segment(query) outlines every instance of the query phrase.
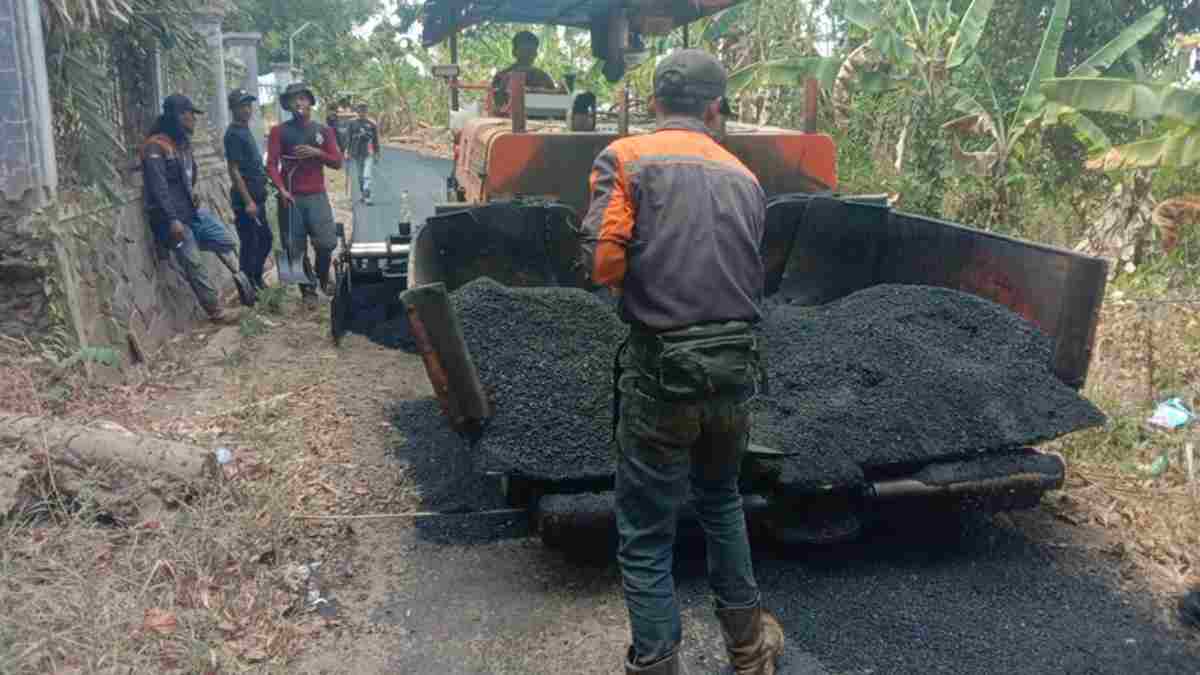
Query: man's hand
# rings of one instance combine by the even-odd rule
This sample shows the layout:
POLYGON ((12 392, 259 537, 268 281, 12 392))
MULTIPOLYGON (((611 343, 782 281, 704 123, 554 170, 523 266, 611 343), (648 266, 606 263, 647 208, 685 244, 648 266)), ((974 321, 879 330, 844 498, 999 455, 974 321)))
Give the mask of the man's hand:
POLYGON ((244 210, 246 214, 252 218, 257 218, 258 214, 258 207, 254 201, 250 200, 251 201, 246 201, 244 210))
POLYGON ((289 192, 285 190, 280 190, 278 196, 283 206, 291 206, 294 201, 293 195, 289 192))
POLYGON ((185 231, 183 223, 177 220, 175 220, 170 222, 169 233, 172 243, 179 244, 185 239, 185 231))
POLYGON ((323 157, 324 153, 318 148, 308 145, 297 145, 294 149, 295 155, 301 159, 310 159, 323 157))

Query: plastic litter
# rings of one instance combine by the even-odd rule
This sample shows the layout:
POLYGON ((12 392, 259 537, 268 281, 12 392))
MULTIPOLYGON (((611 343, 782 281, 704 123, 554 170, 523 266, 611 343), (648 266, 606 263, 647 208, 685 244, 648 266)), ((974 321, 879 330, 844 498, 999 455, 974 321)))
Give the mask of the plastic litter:
POLYGON ((1139 470, 1153 478, 1157 478, 1164 474, 1169 467, 1170 463, 1169 452, 1163 451, 1150 465, 1139 465, 1139 470))
POLYGON ((1178 429, 1190 423, 1195 415, 1180 398, 1176 397, 1160 403, 1155 410, 1154 414, 1147 420, 1149 424, 1168 429, 1178 429))

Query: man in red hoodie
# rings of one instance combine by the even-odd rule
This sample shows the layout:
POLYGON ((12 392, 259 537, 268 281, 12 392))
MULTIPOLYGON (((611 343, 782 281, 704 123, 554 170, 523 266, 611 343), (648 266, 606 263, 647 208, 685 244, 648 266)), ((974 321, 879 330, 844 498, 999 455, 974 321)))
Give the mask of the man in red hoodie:
MULTIPOLYGON (((278 191, 281 242, 286 246, 292 259, 303 258, 307 261, 307 241, 311 238, 316 254, 316 276, 325 294, 332 297, 333 288, 329 273, 337 240, 332 208, 327 193, 323 171, 325 167, 337 170, 342 167, 343 159, 336 140, 336 132, 311 119, 311 113, 317 98, 306 84, 298 82, 289 85, 280 97, 282 107, 292 113, 292 119, 272 127, 269 134, 267 170, 278 191)), ((307 305, 315 304, 317 296, 315 284, 301 284, 301 293, 307 305)))

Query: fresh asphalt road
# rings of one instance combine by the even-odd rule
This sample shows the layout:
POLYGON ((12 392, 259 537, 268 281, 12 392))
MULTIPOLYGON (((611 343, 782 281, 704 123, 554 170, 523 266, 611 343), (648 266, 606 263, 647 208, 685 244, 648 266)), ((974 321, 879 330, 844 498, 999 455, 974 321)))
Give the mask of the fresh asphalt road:
POLYGON ((374 164, 371 189, 373 204, 367 207, 359 198, 357 175, 353 160, 347 160, 346 164, 354 199, 354 220, 353 237, 355 242, 382 241, 389 235, 397 233, 402 193, 407 190, 414 226, 433 215, 435 201, 445 201, 445 181, 452 169, 452 163, 448 160, 428 156, 406 150, 385 147, 380 160, 374 164))
MULTIPOLYGON (((1171 632, 1144 605, 1115 589, 1115 559, 1081 546, 1063 543, 1071 528, 1040 512, 1017 514, 1007 526, 978 517, 959 527, 917 522, 872 532, 857 543, 785 553, 761 542, 755 544, 755 571, 766 604, 781 617, 789 641, 779 672, 795 675, 1008 674, 1200 674, 1200 645, 1195 638, 1171 632)), ((390 535, 383 544, 405 560, 395 592, 374 602, 371 620, 398 628, 403 637, 388 662, 393 673, 617 673, 627 636, 620 577, 614 564, 586 564, 544 546, 517 524, 482 515, 461 515, 390 535)), ((684 654, 693 674, 728 673, 705 579, 703 542, 683 541, 676 552, 676 576, 684 621, 684 654)))
MULTIPOLYGON (((912 522, 872 532, 858 543, 783 553, 764 544, 756 545, 755 568, 766 603, 780 615, 788 634, 788 646, 780 673, 913 674, 1021 673, 1200 674, 1200 647, 1196 637, 1171 631, 1139 601, 1118 590, 1114 580, 1119 561, 1080 541, 1082 532, 1038 510, 998 519, 969 518, 965 526, 912 522)), ((579 563, 531 538, 523 519, 465 515, 381 531, 363 547, 393 569, 390 593, 369 598, 371 620, 401 636, 386 647, 388 671, 411 673, 617 673, 627 636, 619 573, 611 562, 598 566, 579 563)), ((675 566, 685 621, 685 656, 694 674, 723 673, 720 637, 705 580, 703 543, 682 542, 675 566)), ((376 206, 360 208, 372 231, 394 227, 399 189, 409 189, 417 219, 432 212, 433 193, 441 190, 449 163, 398 150, 387 150, 375 181, 376 206)))

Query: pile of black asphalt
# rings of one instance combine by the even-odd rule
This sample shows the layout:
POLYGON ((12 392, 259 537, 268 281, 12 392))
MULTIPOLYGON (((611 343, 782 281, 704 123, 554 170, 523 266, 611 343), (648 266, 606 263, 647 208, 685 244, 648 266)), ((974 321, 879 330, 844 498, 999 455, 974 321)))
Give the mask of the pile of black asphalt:
MULTIPOLYGON (((1052 339, 1007 308, 970 294, 928 286, 880 284, 816 308, 772 303, 758 329, 766 344, 767 388, 755 398, 752 443, 780 454, 758 461, 757 471, 798 490, 850 485, 863 481, 864 472, 902 465, 917 465, 1028 446, 1104 422, 1104 414, 1051 372, 1052 339)), ((611 477, 614 470, 612 431, 612 368, 615 354, 627 331, 610 302, 581 289, 551 287, 509 288, 484 277, 458 288, 450 298, 481 379, 496 411, 476 448, 476 468, 545 481, 585 481, 611 477)))
POLYGON ((774 306, 760 327, 766 343, 769 394, 755 401, 755 435, 761 444, 814 457, 844 457, 865 470, 956 458, 1032 445, 1105 422, 1102 412, 1051 372, 1053 341, 1025 319, 1002 306, 974 295, 943 288, 911 285, 876 285, 820 307, 774 306))
POLYGON ((602 480, 612 475, 614 469, 611 433, 611 376, 615 352, 627 332, 608 302, 581 289, 557 287, 507 287, 487 278, 479 278, 453 291, 451 302, 482 383, 493 403, 494 414, 478 444, 479 468, 545 481, 602 480))

